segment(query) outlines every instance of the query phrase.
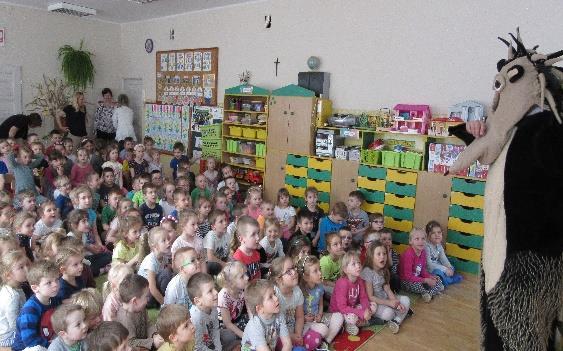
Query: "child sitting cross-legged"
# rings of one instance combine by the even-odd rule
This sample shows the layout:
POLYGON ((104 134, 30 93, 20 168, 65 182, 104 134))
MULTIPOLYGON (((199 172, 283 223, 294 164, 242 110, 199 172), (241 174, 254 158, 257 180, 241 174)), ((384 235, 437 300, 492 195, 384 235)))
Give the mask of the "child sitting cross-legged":
POLYGON ((292 342, 288 330, 285 316, 280 311, 280 303, 274 288, 274 283, 268 280, 259 279, 248 286, 245 292, 245 300, 252 317, 246 325, 241 343, 243 350, 272 351, 276 350, 276 346, 280 341, 282 346, 281 351, 292 351, 292 342))
POLYGON ((36 346, 48 347, 49 341, 43 336, 40 324, 42 316, 50 309, 54 308, 61 304, 60 300, 56 298, 59 288, 59 270, 55 263, 43 260, 33 262, 28 272, 27 278, 34 295, 27 300, 23 306, 17 319, 16 326, 16 332, 12 350, 19 351, 36 346))
POLYGON ((22 251, 13 249, 0 256, 0 301, 3 301, 0 305, 0 350, 11 348, 16 330, 16 319, 25 301, 25 296, 20 284, 27 282, 27 271, 30 261, 22 251))
POLYGON ((156 227, 151 229, 148 235, 148 243, 151 251, 143 260, 137 273, 147 279, 149 286, 149 291, 152 298, 150 302, 150 306, 159 306, 164 302, 164 298, 163 294, 166 290, 166 286, 169 280, 164 283, 164 280, 161 274, 165 274, 166 262, 166 255, 170 253, 170 243, 167 232, 162 228, 156 227))
POLYGON ((376 240, 371 243, 367 251, 366 261, 360 277, 365 280, 367 287, 367 294, 370 301, 377 304, 377 308, 375 314, 376 317, 388 322, 388 325, 392 333, 398 333, 400 325, 407 315, 410 305, 410 300, 407 296, 395 295, 390 288, 390 274, 388 268, 387 249, 384 244, 376 240))
POLYGON ((259 251, 261 259, 262 275, 265 276, 272 262, 275 258, 285 256, 283 248, 283 244, 280 238, 280 231, 279 222, 275 219, 267 219, 264 224, 264 237, 259 241, 260 247, 259 251))
POLYGON ((62 301, 67 300, 72 294, 84 288, 84 284, 81 278, 83 267, 83 255, 81 249, 67 248, 59 249, 56 255, 55 261, 62 275, 59 279, 59 291, 56 297, 62 301))
POLYGON ((81 351, 86 350, 83 340, 86 338, 88 330, 88 326, 85 320, 85 315, 84 311, 80 305, 72 304, 65 304, 56 308, 56 309, 51 318, 52 327, 57 336, 51 343, 49 346, 48 351, 81 351))
POLYGON ((442 229, 440 225, 437 221, 433 220, 426 225, 426 231, 428 238, 426 245, 427 263, 428 271, 440 278, 444 286, 457 283, 462 280, 462 276, 458 274, 455 274, 455 269, 449 261, 442 245, 442 229))
POLYGON ((379 233, 382 244, 387 248, 388 266, 390 273, 390 286, 392 291, 395 292, 399 291, 401 285, 400 281, 399 272, 399 267, 400 255, 393 249, 392 244, 392 231, 386 228, 382 228, 379 233))
POLYGON ((320 219, 319 224, 319 237, 317 245, 317 249, 319 253, 321 253, 326 250, 326 234, 333 232, 338 232, 341 228, 345 226, 348 213, 346 206, 343 202, 338 202, 331 206, 330 214, 320 219))
POLYGON ((130 274, 123 279, 119 287, 119 296, 121 304, 116 313, 115 321, 119 322, 129 331, 129 345, 133 348, 137 348, 141 347, 150 350, 154 348, 158 348, 163 342, 162 338, 157 333, 152 337, 148 337, 153 334, 149 331, 148 316, 146 306, 150 297, 148 281, 142 276, 135 274, 130 274))
POLYGON ((174 255, 174 268, 177 273, 169 282, 165 292, 163 305, 180 304, 191 308, 192 304, 189 298, 187 287, 187 284, 190 278, 195 274, 201 271, 202 268, 201 261, 196 251, 190 247, 183 247, 178 249, 174 255))
POLYGON ((360 262, 358 253, 355 251, 348 251, 342 258, 341 265, 342 277, 336 281, 330 302, 330 312, 341 312, 344 316, 346 331, 351 335, 356 335, 360 332, 358 326, 362 326, 371 324, 370 319, 375 312, 377 307, 375 303, 370 303, 367 294, 364 280, 360 276, 362 267, 360 262))
POLYGON ((145 201, 140 207, 141 213, 145 227, 149 230, 160 225, 160 222, 163 217, 163 212, 162 207, 158 204, 157 187, 151 183, 147 183, 143 185, 142 189, 145 201))
POLYGON ((92 331, 85 340, 89 350, 104 351, 131 351, 129 344, 129 332, 121 323, 114 321, 105 321, 100 324, 98 328, 92 331))
POLYGON ((403 252, 400 258, 400 262, 399 266, 400 270, 401 287, 403 290, 418 294, 420 294, 425 302, 430 302, 433 296, 440 294, 444 287, 440 279, 436 276, 430 274, 426 268, 426 253, 425 249, 426 243, 426 233, 421 229, 417 228, 413 228, 409 234, 409 241, 410 247, 403 252))
POLYGON ((246 268, 241 262, 235 261, 227 263, 217 278, 218 284, 222 287, 218 295, 218 307, 221 330, 221 341, 225 348, 230 349, 239 344, 243 336, 244 329, 248 321, 248 317, 245 307, 244 292, 248 284, 249 280, 246 268))
POLYGON ((320 262, 320 266, 325 293, 330 297, 332 294, 335 284, 341 273, 340 266, 340 262, 344 252, 342 249, 342 242, 340 236, 336 233, 329 233, 326 238, 328 251, 328 254, 321 257, 320 262))
POLYGON ((103 292, 104 303, 102 309, 102 317, 104 321, 110 321, 114 320, 117 312, 121 305, 121 302, 119 298, 119 287, 123 279, 128 275, 134 273, 132 268, 123 263, 113 263, 108 275, 108 280, 104 284, 102 292, 103 292))
POLYGON ((37 211, 40 218, 35 224, 34 227, 33 240, 37 242, 42 243, 47 236, 50 232, 56 229, 62 228, 62 222, 59 218, 59 214, 56 206, 54 202, 50 200, 47 200, 39 206, 38 211, 37 211))
POLYGON ((180 234, 173 243, 171 248, 172 256, 181 248, 186 247, 190 247, 195 249, 197 254, 202 257, 206 255, 203 248, 203 240, 197 235, 198 227, 198 218, 197 213, 191 210, 186 210, 181 213, 179 220, 177 229, 179 234, 180 234))
POLYGON ((212 275, 217 275, 225 265, 227 260, 229 259, 229 251, 232 237, 227 230, 226 214, 222 211, 218 210, 214 210, 209 216, 209 221, 213 229, 207 233, 204 242, 204 247, 207 253, 207 272, 212 275))
POLYGON ((145 246, 141 237, 141 230, 143 227, 143 222, 138 217, 132 216, 128 216, 120 219, 119 236, 119 240, 115 245, 112 256, 112 262, 120 262, 136 269, 141 263, 147 253, 145 250, 145 246))
POLYGON ((65 175, 61 175, 56 178, 54 183, 56 187, 55 196, 55 205, 59 211, 60 217, 64 220, 67 216, 70 211, 72 211, 73 207, 71 199, 69 195, 70 194, 71 184, 69 178, 65 175))
POLYGON ((350 192, 347 200, 348 214, 347 221, 347 225, 350 227, 353 240, 354 247, 358 247, 361 243, 365 232, 369 225, 369 217, 367 213, 361 208, 361 206, 365 198, 362 192, 358 190, 350 192))
POLYGON ((192 324, 188 308, 184 305, 176 304, 171 304, 163 307, 160 311, 156 324, 156 329, 159 335, 161 335, 165 342, 157 351, 189 351, 193 350, 195 331, 194 325, 192 324))
POLYGON ((305 256, 296 263, 299 276, 299 284, 304 296, 303 312, 305 321, 303 342, 308 350, 314 350, 319 346, 323 338, 329 345, 341 329, 344 321, 342 314, 338 312, 332 313, 324 313, 323 304, 324 288, 322 284, 322 278, 319 261, 315 256, 305 256))
POLYGON ((250 281, 256 280, 261 278, 260 263, 260 255, 258 251, 260 237, 259 234, 259 226, 257 221, 253 218, 249 216, 243 216, 237 221, 236 234, 232 241, 231 247, 231 251, 234 251, 233 259, 242 263, 246 266, 250 281))
POLYGON ((188 282, 188 294, 193 304, 190 310, 191 320, 195 327, 196 332, 195 343, 195 350, 202 351, 206 351, 210 350, 221 351, 222 347, 220 336, 220 332, 217 307, 218 305, 218 293, 215 287, 215 283, 212 276, 206 273, 199 272, 193 275, 188 282))

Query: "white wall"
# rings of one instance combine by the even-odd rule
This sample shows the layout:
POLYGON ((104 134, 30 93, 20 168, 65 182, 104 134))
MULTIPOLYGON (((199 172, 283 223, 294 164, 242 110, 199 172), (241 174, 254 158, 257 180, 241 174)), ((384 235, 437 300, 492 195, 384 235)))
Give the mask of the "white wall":
MULTIPOLYGON (((86 93, 87 101, 95 103, 101 93, 101 89, 106 86, 116 90, 121 87, 121 77, 118 70, 120 59, 119 55, 121 42, 120 26, 115 24, 51 13, 47 11, 0 4, 0 27, 6 28, 6 43, 4 47, 0 47, 0 64, 10 64, 22 66, 23 94, 23 103, 25 111, 25 105, 31 101, 35 92, 32 86, 41 81, 43 73, 48 77, 62 77, 57 56, 59 47, 68 44, 78 48, 81 39, 85 39, 85 48, 95 54, 93 61, 96 71, 93 91, 89 89, 86 93)), ((52 127, 51 119, 46 119, 42 132, 47 133, 52 127)), ((93 113, 93 106, 89 106, 88 111, 93 113)), ((1 120, 8 116, 0 116, 1 120)))
POLYGON ((372 109, 400 103, 430 103, 434 112, 446 113, 449 105, 471 98, 487 103, 492 96, 491 87, 497 61, 506 55, 506 48, 495 38, 500 35, 508 38, 507 33, 520 25, 525 43, 529 46, 540 44, 543 49, 550 52, 562 49, 563 22, 559 19, 563 9, 563 2, 558 0, 526 1, 522 0, 506 2, 481 0, 468 1, 458 0, 443 1, 375 0, 270 0, 122 25, 122 43, 123 71, 126 76, 144 78, 147 99, 155 99, 155 52, 162 50, 219 46, 219 102, 225 89, 238 84, 238 74, 248 68, 252 73, 251 84, 273 89, 296 82, 298 72, 307 70, 306 59, 313 54, 322 58, 321 70, 331 72, 331 86, 330 95, 336 107, 342 109, 372 109), (144 53, 144 40, 151 37, 156 45, 153 54, 144 53), (265 30, 263 24, 265 14, 272 14, 272 29, 265 30), (278 77, 276 77, 273 63, 277 56, 280 61, 278 77), (170 28, 175 30, 175 41, 168 39, 170 28))

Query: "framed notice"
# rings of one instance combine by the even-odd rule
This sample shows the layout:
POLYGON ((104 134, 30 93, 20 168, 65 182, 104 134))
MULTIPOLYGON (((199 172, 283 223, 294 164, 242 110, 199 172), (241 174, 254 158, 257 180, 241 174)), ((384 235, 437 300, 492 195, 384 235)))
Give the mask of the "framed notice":
POLYGON ((5 28, 0 27, 0 47, 3 47, 5 44, 5 28))

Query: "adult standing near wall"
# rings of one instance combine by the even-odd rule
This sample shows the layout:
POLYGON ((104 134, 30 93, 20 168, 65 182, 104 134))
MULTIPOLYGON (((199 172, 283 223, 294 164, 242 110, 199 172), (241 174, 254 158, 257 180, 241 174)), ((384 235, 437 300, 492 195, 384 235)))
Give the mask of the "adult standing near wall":
POLYGON ((127 137, 131 137, 136 141, 136 137, 133 124, 133 118, 134 114, 133 110, 129 106, 129 101, 128 96, 124 94, 120 94, 118 97, 118 107, 114 110, 113 115, 113 124, 116 131, 115 136, 115 140, 121 142, 127 137))
POLYGON ((98 138, 110 141, 111 140, 115 140, 116 134, 116 130, 113 123, 113 113, 115 108, 115 104, 113 101, 113 94, 110 88, 104 88, 102 91, 103 100, 100 103, 96 110, 95 115, 95 124, 96 134, 97 138, 98 138))
POLYGON ((66 117, 64 122, 58 121, 62 126, 66 125, 67 130, 68 128, 69 135, 73 140, 75 146, 79 144, 82 139, 87 136, 86 125, 86 115, 85 98, 83 92, 75 92, 72 100, 71 105, 67 105, 63 110, 66 117))
POLYGON ((41 116, 37 113, 32 113, 28 115, 21 114, 17 114, 9 117, 0 125, 0 138, 4 139, 8 138, 21 139, 27 139, 29 128, 36 128, 42 126, 42 120, 41 116))

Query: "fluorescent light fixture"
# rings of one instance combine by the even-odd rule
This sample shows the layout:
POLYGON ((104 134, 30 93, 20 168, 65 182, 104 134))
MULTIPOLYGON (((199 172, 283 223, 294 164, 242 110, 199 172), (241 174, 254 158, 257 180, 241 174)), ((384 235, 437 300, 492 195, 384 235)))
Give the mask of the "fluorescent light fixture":
POLYGON ((96 15, 96 10, 86 7, 78 5, 68 3, 64 2, 58 2, 60 3, 55 3, 48 6, 48 11, 52 12, 56 12, 69 15, 81 17, 90 16, 96 15))

